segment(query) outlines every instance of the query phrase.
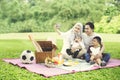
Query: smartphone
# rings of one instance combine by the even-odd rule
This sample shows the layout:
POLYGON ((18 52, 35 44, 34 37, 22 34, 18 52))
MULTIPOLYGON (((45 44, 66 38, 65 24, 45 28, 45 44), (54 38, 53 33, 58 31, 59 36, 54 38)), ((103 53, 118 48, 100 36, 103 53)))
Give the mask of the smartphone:
POLYGON ((59 28, 60 28, 61 25, 60 24, 56 24, 56 27, 59 28))

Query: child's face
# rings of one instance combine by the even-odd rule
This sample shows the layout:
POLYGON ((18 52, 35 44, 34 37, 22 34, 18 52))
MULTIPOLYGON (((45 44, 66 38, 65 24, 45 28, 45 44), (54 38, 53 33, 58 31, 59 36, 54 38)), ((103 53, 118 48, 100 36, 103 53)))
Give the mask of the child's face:
POLYGON ((99 44, 97 40, 98 39, 94 39, 93 38, 92 43, 94 46, 98 46, 99 44))
POLYGON ((81 40, 81 38, 75 38, 75 42, 80 42, 81 40))

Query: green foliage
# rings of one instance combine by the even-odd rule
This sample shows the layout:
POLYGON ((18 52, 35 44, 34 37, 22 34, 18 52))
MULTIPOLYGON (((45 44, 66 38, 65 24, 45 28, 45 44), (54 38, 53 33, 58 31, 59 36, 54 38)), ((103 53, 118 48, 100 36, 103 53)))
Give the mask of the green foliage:
POLYGON ((112 17, 112 21, 111 19, 109 23, 108 20, 109 16, 106 16, 102 17, 101 21, 100 22, 95 24, 96 26, 95 32, 96 30, 96 32, 105 33, 120 33, 120 24, 119 23, 120 19, 120 15, 112 17))
MULTIPOLYGON (((87 22, 87 21, 98 22, 101 20, 102 16, 106 15, 109 16, 107 22, 109 23, 112 19, 114 16, 118 16, 120 11, 119 4, 119 3, 112 0, 107 0, 109 1, 103 0, 65 0, 9 0, 0 0, 0 33, 21 32, 49 32, 54 31, 53 29, 53 25, 55 25, 57 23, 61 23, 64 28, 60 28, 64 31, 68 30, 69 29, 77 22, 82 22, 83 24, 87 22), (110 6, 111 4, 115 6, 110 6), (109 4, 110 5, 105 5, 105 4, 109 4), (24 2, 27 1, 29 2, 24 2)), ((101 32, 100 29, 99 31, 101 32)), ((119 32, 118 30, 117 32, 119 32)))
POLYGON ((111 16, 109 17, 118 16, 120 13, 120 1, 118 0, 112 0, 114 1, 110 0, 106 3, 106 9, 104 14, 106 15, 104 16, 111 16))
POLYGON ((94 0, 93 1, 87 0, 56 0, 58 1, 54 0, 28 0, 28 2, 26 2, 23 0, 17 0, 19 1, 14 0, 8 1, 10 0, 1 0, 0 3, 0 20, 2 20, 2 22, 0 22, 4 25, 0 26, 2 30, 0 30, 1 34, 3 32, 35 32, 42 31, 40 32, 47 31, 53 31, 53 25, 58 22, 59 22, 65 26, 68 26, 63 29, 67 30, 72 26, 74 21, 79 21, 85 23, 85 22, 90 20, 91 21, 99 21, 102 13, 103 9, 102 9, 104 5, 104 1, 94 0), (4 28, 6 29, 10 29, 8 31, 4 30, 4 28), (98 4, 100 5, 95 5, 98 4), (71 22, 73 23, 68 23, 71 22))

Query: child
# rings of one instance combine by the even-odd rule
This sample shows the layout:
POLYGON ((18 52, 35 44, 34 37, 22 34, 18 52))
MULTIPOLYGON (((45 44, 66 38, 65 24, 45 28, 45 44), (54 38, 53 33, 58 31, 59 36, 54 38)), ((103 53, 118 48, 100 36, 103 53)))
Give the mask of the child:
POLYGON ((66 49, 66 51, 68 55, 72 55, 73 58, 81 58, 82 56, 86 51, 85 47, 82 41, 82 38, 77 36, 77 38, 76 36, 73 42, 71 42, 71 46, 70 49, 66 49))
POLYGON ((101 38, 97 36, 93 38, 92 41, 92 46, 89 47, 87 52, 90 53, 90 64, 92 64, 96 63, 101 66, 102 53, 101 55, 99 52, 102 46, 101 42, 101 38))

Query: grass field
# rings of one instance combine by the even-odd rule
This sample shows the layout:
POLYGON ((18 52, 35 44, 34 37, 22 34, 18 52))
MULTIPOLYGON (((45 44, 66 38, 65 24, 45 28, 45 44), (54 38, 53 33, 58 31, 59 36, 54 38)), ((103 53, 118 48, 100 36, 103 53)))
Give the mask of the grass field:
MULTIPOLYGON (((23 39, 28 40, 28 34, 32 34, 36 40, 37 39, 40 40, 41 39, 45 39, 49 37, 56 38, 57 39, 61 39, 61 38, 57 33, 53 32, 46 32, 48 33, 44 32, 40 32, 42 33, 12 33, 4 34, 0 34, 0 39, 23 39)), ((104 42, 120 42, 120 34, 110 34, 100 33, 101 37, 102 37, 104 42)))
MULTIPOLYGON (((14 66, 10 64, 6 63, 1 60, 4 58, 19 58, 20 55, 23 50, 29 49, 33 51, 35 50, 35 49, 32 44, 31 41, 28 40, 27 34, 29 34, 30 33, 13 34, 13 33, 11 34, 0 34, 0 80, 48 80, 46 79, 53 80, 85 80, 119 80, 120 78, 120 67, 111 68, 95 70, 93 71, 84 72, 80 72, 72 74, 61 75, 48 78, 44 78, 43 76, 30 72, 24 69, 22 69, 16 66, 14 66), (6 35, 6 37, 4 36, 6 35)), ((119 38, 117 34, 115 37, 114 33, 113 35, 109 35, 109 36, 114 36, 112 37, 116 38, 105 42, 104 41, 106 49, 105 52, 109 52, 110 53, 112 58, 116 58, 120 59, 120 43, 119 38), (118 38, 119 40, 117 40, 118 38)), ((57 39, 57 45, 59 49, 56 51, 59 52, 62 46, 62 41, 60 37, 53 33, 49 33, 49 36, 53 36, 52 37, 57 39)), ((48 33, 40 34, 35 33, 31 33, 34 35, 35 39, 46 39, 48 37, 48 33)), ((109 37, 105 37, 104 40, 106 39, 109 37)), ((103 34, 102 36, 104 36, 103 34)))

